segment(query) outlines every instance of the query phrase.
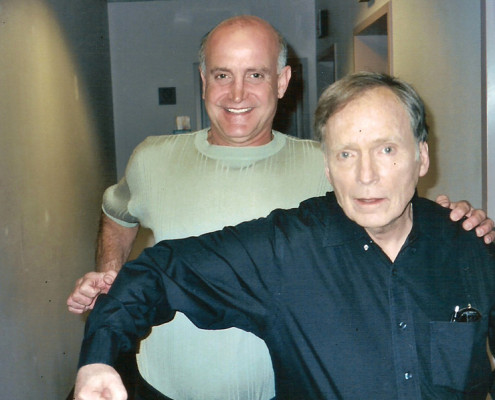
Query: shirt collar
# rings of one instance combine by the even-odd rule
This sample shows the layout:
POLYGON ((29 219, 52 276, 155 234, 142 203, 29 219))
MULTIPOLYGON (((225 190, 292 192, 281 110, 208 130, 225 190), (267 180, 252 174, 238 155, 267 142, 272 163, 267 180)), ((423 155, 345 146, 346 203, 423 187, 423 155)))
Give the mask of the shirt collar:
POLYGON ((360 226, 348 218, 338 203, 334 192, 327 192, 325 200, 328 207, 328 220, 327 220, 325 244, 329 246, 334 246, 343 244, 352 241, 369 237, 365 230, 360 226))
MULTIPOLYGON (((413 225, 404 245, 412 243, 421 237, 450 242, 453 238, 457 229, 451 229, 456 223, 450 220, 449 216, 450 210, 439 205, 430 200, 419 197, 416 191, 411 201, 413 208, 413 225)), ((365 229, 349 219, 344 212, 338 203, 335 195, 332 191, 326 194, 325 201, 328 207, 328 216, 325 233, 325 244, 329 246, 334 246, 361 239, 371 240, 365 229)))

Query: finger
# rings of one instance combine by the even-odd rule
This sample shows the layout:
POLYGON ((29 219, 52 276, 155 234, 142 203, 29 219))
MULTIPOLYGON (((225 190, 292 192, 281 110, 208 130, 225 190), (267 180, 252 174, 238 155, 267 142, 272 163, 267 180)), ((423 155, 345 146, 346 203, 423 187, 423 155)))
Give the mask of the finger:
POLYGON ((436 202, 444 207, 448 208, 450 206, 450 202, 449 198, 445 195, 440 195, 436 197, 436 202))
POLYGON ((104 273, 98 273, 92 272, 85 275, 84 277, 77 280, 75 288, 67 300, 68 311, 77 314, 81 314, 93 308, 96 297, 107 287, 102 280, 104 273))
POLYGON ((490 224, 491 220, 487 220, 486 214, 483 210, 477 209, 473 209, 466 213, 467 219, 463 223, 463 228, 467 230, 471 230, 475 227, 480 226, 483 234, 487 233, 492 229, 490 224), (487 225, 484 229, 483 226, 487 225))
MULTIPOLYGON (((449 205, 452 210, 450 217, 453 221, 458 221, 462 219, 464 217, 471 217, 473 213, 473 208, 469 202, 465 201, 461 201, 457 202, 453 202, 449 205)), ((482 221, 480 220, 474 225, 472 225, 470 229, 478 224, 478 223, 482 221)), ((479 219, 479 215, 475 217, 479 219)), ((470 221, 471 224, 474 221, 470 221)))
POLYGON ((90 278, 84 280, 74 292, 86 297, 92 299, 100 293, 101 289, 105 287, 103 280, 103 275, 97 279, 90 278))
POLYGON ((103 281, 108 285, 112 285, 118 273, 118 272, 114 270, 109 270, 111 271, 106 272, 103 278, 103 281))
POLYGON ((93 300, 101 291, 101 289, 92 287, 82 287, 81 285, 81 287, 75 290, 71 293, 70 298, 75 302, 85 306, 90 305, 93 300))
POLYGON ((74 314, 83 314, 85 311, 85 309, 80 307, 81 306, 74 306, 70 304, 68 304, 68 311, 74 314))
POLYGON ((118 273, 115 271, 109 271, 107 272, 92 272, 85 275, 85 279, 81 286, 85 285, 84 286, 85 289, 88 289, 90 287, 100 291, 108 288, 108 284, 106 280, 110 281, 110 286, 118 273))
POLYGON ((476 227, 476 233, 478 237, 481 237, 491 233, 493 231, 494 225, 493 221, 490 219, 485 219, 477 226, 476 227))
POLYGON ((69 297, 66 303, 70 312, 74 313, 79 314, 83 313, 88 310, 91 303, 87 304, 83 304, 79 301, 75 301, 73 297, 69 297))
POLYGON ((492 231, 484 236, 484 242, 487 244, 489 244, 495 241, 495 231, 492 230, 492 231))
POLYGON ((72 307, 75 308, 83 308, 90 304, 90 303, 81 302, 81 301, 76 298, 72 295, 70 296, 69 296, 66 302, 67 305, 72 307))

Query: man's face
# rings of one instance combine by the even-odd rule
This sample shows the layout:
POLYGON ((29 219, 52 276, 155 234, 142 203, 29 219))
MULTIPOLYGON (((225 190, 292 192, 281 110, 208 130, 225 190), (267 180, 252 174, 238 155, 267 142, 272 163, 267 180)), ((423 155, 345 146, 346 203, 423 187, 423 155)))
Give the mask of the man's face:
POLYGON ((428 148, 426 143, 419 143, 419 148, 412 131, 408 113, 390 89, 380 87, 368 90, 349 103, 328 120, 326 126, 326 169, 327 175, 334 188, 338 202, 348 217, 364 228, 371 234, 384 233, 411 227, 410 201, 414 193, 419 177, 425 175, 429 165, 428 148))
POLYGON ((290 67, 286 67, 277 75, 277 63, 279 48, 276 37, 264 26, 250 25, 244 26, 232 25, 218 28, 211 37, 206 48, 206 71, 201 73, 203 85, 203 98, 211 123, 210 142, 217 145, 250 146, 266 144, 271 140, 272 123, 276 112, 277 102, 284 94, 290 78, 290 67))

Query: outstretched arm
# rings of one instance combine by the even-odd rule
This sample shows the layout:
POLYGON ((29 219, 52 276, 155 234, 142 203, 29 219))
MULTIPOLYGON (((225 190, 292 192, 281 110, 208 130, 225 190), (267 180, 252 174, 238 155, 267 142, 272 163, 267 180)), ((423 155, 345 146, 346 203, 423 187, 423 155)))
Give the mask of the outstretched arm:
POLYGON ((88 273, 81 278, 77 280, 74 288, 67 300, 68 311, 78 314, 82 313, 93 308, 94 302, 97 296, 102 293, 107 293, 111 286, 115 277, 128 257, 137 234, 139 227, 128 228, 118 224, 102 213, 100 221, 100 228, 97 241, 96 262, 96 272, 92 272, 88 273))
POLYGON ((137 341, 147 334, 152 326, 160 325, 173 319, 176 311, 182 311, 197 327, 205 329, 226 329, 234 326, 261 336, 277 303, 274 299, 279 291, 280 273, 274 250, 279 242, 288 240, 275 223, 267 219, 253 221, 202 236, 170 241, 163 241, 152 247, 145 249, 137 259, 126 264, 118 274, 109 293, 98 297, 93 310, 89 315, 80 354, 79 367, 96 363, 114 365, 119 353, 135 351, 137 341))
POLYGON ((465 201, 453 202, 445 195, 439 195, 436 199, 437 203, 452 210, 450 217, 453 221, 457 221, 466 216, 466 219, 462 225, 464 229, 469 231, 474 228, 478 237, 483 237, 486 244, 492 243, 495 239, 494 222, 489 218, 487 216, 486 212, 480 209, 474 209, 469 202, 465 201))
POLYGON ((80 368, 77 374, 74 395, 74 400, 101 400, 105 399, 114 400, 123 400, 127 399, 127 393, 120 377, 116 370, 110 366, 105 364, 89 364, 80 368))

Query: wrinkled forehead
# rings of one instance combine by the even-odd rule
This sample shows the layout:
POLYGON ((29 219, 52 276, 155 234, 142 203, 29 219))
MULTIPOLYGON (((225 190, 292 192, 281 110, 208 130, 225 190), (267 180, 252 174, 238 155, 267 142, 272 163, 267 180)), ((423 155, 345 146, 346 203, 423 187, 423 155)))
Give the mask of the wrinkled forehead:
POLYGON ((367 140, 378 142, 389 139, 410 141, 414 139, 410 118, 406 108, 394 92, 385 87, 376 87, 357 94, 330 115, 325 126, 326 145, 328 150, 331 145, 356 142, 367 140))

